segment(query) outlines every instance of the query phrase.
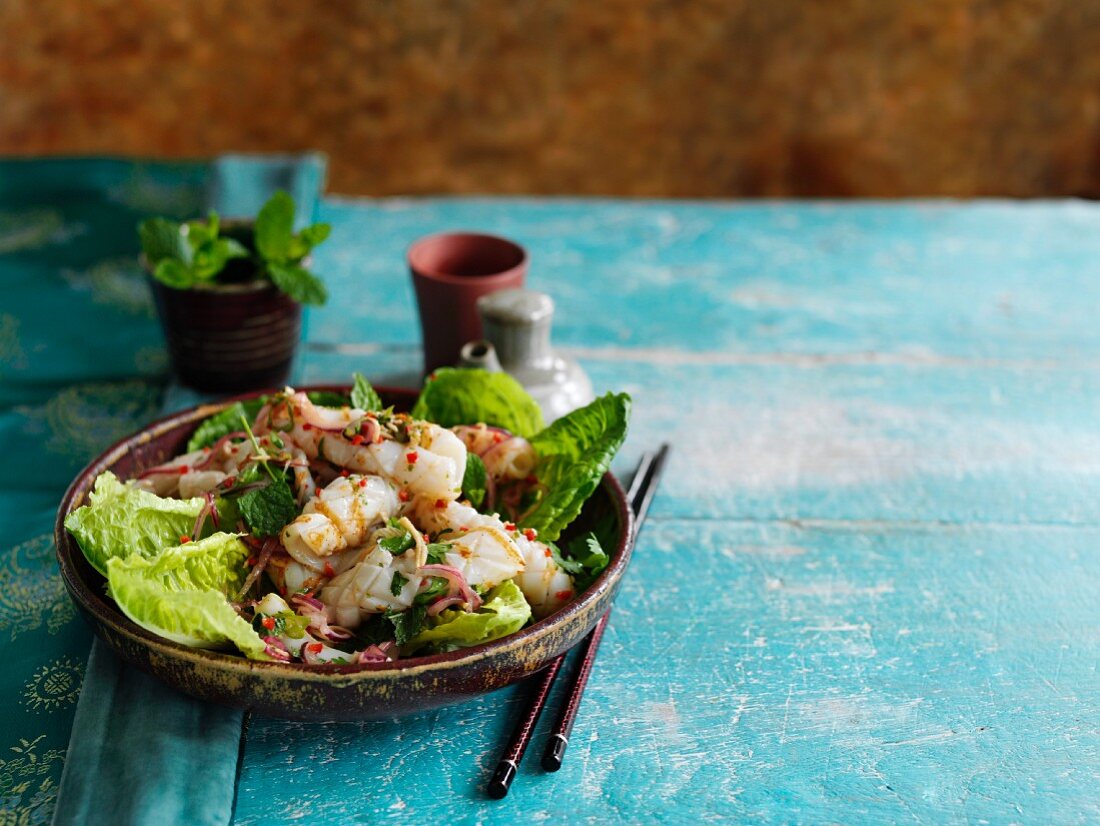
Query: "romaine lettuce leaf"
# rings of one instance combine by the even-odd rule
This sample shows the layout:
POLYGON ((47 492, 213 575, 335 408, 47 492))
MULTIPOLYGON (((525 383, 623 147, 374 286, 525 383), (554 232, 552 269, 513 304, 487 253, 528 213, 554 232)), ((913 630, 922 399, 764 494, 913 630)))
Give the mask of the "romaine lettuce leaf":
POLYGON ((106 471, 98 476, 89 503, 66 516, 65 526, 73 534, 89 562, 101 573, 107 574, 107 561, 113 557, 125 558, 134 555, 150 558, 159 553, 162 548, 178 544, 181 536, 190 534, 204 503, 202 497, 185 500, 161 498, 130 483, 122 484, 113 473, 106 471))
POLYGON ((203 540, 165 548, 152 560, 139 555, 107 560, 107 572, 109 593, 124 613, 137 624, 160 636, 186 646, 200 648, 223 648, 232 643, 249 658, 267 659, 263 641, 249 623, 238 615, 227 599, 227 593, 239 588, 245 576, 244 562, 250 551, 235 534, 217 533, 203 540))
POLYGON ((542 497, 520 523, 521 528, 534 528, 542 541, 556 541, 561 533, 579 514, 585 501, 592 495, 625 438, 630 411, 631 400, 627 393, 613 394, 609 393, 557 420, 529 440, 538 456, 535 473, 542 491, 542 497))
POLYGON ((437 651, 445 651, 467 647, 496 639, 514 633, 522 628, 531 617, 531 609, 518 586, 511 579, 489 591, 481 608, 476 612, 466 612, 459 609, 446 609, 435 618, 428 618, 428 625, 402 647, 402 654, 408 654, 428 647, 437 651))
POLYGON ((433 422, 445 427, 458 425, 483 423, 504 428, 517 435, 528 437, 542 429, 544 424, 540 408, 515 379, 506 373, 492 373, 479 369, 439 368, 428 378, 412 411, 412 417, 433 422))

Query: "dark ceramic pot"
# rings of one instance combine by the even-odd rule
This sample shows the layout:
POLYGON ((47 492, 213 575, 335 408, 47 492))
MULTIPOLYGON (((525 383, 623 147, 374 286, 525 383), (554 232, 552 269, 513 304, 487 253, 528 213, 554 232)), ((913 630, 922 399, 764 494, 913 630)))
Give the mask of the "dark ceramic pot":
MULTIPOLYGON (((613 475, 607 474, 573 528, 583 532, 610 514, 616 522, 618 539, 608 568, 586 592, 554 614, 509 637, 464 650, 379 664, 314 666, 248 660, 235 654, 187 648, 156 636, 130 621, 106 595, 104 578, 92 568, 63 524, 67 514, 84 503, 97 475, 108 469, 124 480, 179 453, 198 423, 233 400, 176 413, 113 445, 81 472, 64 496, 57 515, 55 538, 60 571, 69 594, 97 634, 123 659, 181 691, 204 700, 252 710, 271 716, 307 720, 359 720, 389 718, 458 702, 513 683, 547 666, 555 657, 579 643, 610 606, 631 557, 633 518, 622 488, 613 475)), ((385 402, 407 410, 416 397, 412 391, 378 389, 385 402)), ((347 387, 326 386, 300 389, 347 391, 347 387)))
MULTIPOLYGON (((185 290, 170 288, 149 276, 156 307, 164 332, 173 369, 183 384, 207 392, 237 392, 283 384, 289 376, 301 332, 302 307, 267 281, 253 279, 251 261, 231 261, 224 274, 230 281, 212 286, 185 290)), ((223 231, 252 249, 252 221, 223 221, 223 231)))

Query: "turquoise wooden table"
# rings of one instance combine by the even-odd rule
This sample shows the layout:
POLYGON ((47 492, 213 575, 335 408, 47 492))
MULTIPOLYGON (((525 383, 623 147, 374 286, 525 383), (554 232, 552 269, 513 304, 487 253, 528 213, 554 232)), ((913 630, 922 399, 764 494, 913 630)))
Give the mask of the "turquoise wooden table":
MULTIPOLYGON (((1077 202, 719 203, 485 199, 368 201, 328 198, 319 217, 334 224, 332 240, 316 257, 335 299, 311 316, 302 372, 308 380, 339 380, 358 368, 380 382, 410 383, 419 363, 414 303, 403 268, 403 250, 414 237, 443 228, 483 228, 518 239, 531 252, 530 286, 553 293, 558 306, 555 341, 583 361, 598 389, 626 389, 636 399, 632 432, 616 468, 628 472, 642 451, 667 438, 676 450, 615 609, 564 769, 546 776, 530 758, 506 801, 490 801, 481 791, 524 693, 509 689, 461 706, 400 721, 319 726, 252 717, 242 753, 235 823, 448 823, 769 822, 1090 823, 1100 821, 1100 345, 1100 207, 1077 202)), ((21 379, 34 364, 38 335, 5 306, 0 329, 10 415, 60 409, 47 382, 21 379)), ((105 387, 141 388, 154 407, 164 386, 154 327, 143 315, 129 329, 143 355, 95 379, 101 401, 84 389, 81 404, 119 405, 105 387)), ((27 534, 66 481, 52 478, 22 496, 27 534)), ((11 756, 9 776, 27 775, 25 758, 11 756)), ((76 623, 71 662, 88 641, 76 623)), ((62 427, 46 416, 41 439, 62 427)))

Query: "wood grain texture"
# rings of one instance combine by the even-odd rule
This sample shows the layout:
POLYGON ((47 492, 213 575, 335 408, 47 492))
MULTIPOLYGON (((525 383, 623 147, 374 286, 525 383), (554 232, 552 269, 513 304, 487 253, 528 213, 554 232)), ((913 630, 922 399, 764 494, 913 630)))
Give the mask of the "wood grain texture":
POLYGON ((0 5, 0 153, 111 153, 165 157, 213 155, 219 152, 320 149, 330 154, 335 191, 365 194, 448 192, 619 194, 670 196, 799 195, 1100 195, 1097 131, 1100 126, 1100 55, 1095 48, 1100 4, 1079 0, 979 0, 799 2, 624 0, 596 3, 520 0, 291 3, 253 0, 246 7, 223 0, 182 4, 168 0, 10 0, 0 5))
POLYGON ((643 822, 1088 823, 1100 819, 1100 679, 1100 583, 1099 344, 1090 312, 1096 301, 1100 208, 1079 204, 690 204, 515 200, 328 201, 322 217, 334 223, 333 243, 317 260, 333 284, 334 306, 312 316, 304 372, 308 381, 341 378, 355 368, 382 379, 413 381, 419 360, 414 313, 400 254, 411 237, 442 227, 476 227, 516 236, 532 249, 532 285, 553 292, 560 306, 556 337, 579 354, 598 388, 627 388, 637 400, 631 434, 617 465, 623 471, 660 439, 671 439, 676 450, 616 606, 563 771, 547 776, 529 760, 506 801, 490 801, 481 791, 522 698, 510 691, 407 721, 329 726, 254 720, 246 744, 237 807, 238 824, 273 824, 304 817, 344 822, 573 823, 643 822))

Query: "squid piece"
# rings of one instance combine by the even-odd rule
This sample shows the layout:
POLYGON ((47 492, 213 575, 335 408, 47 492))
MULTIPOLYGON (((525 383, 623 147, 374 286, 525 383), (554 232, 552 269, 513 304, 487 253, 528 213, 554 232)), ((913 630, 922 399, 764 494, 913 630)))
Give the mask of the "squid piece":
POLYGON ((403 610, 411 606, 423 579, 415 571, 415 561, 411 551, 395 557, 379 545, 374 545, 357 563, 331 580, 322 590, 320 596, 330 620, 346 628, 355 628, 369 615, 391 610, 403 610), (404 581, 398 579, 399 587, 394 595, 394 574, 400 574, 404 581))
POLYGON ((525 439, 502 429, 479 424, 473 426, 465 425, 457 426, 451 429, 463 442, 469 451, 477 454, 485 465, 487 473, 497 482, 503 482, 526 479, 534 472, 538 457, 530 443, 525 439))
POLYGON ((408 441, 399 441, 386 435, 375 419, 355 408, 327 408, 314 405, 304 393, 294 393, 259 417, 257 427, 267 428, 276 424, 287 427, 286 435, 311 459, 321 459, 356 473, 382 476, 396 486, 408 489, 412 493, 453 501, 460 494, 466 463, 466 448, 459 438, 446 429, 430 423, 410 421, 407 428, 408 441), (348 425, 363 422, 369 438, 360 433, 349 439, 345 434, 348 425))
POLYGON ((520 536, 516 541, 525 562, 525 568, 516 579, 516 583, 524 594, 536 619, 541 619, 559 609, 575 595, 575 588, 571 575, 559 567, 554 560, 550 548, 543 543, 520 536))
POLYGON ((398 497, 394 487, 379 476, 351 476, 337 478, 307 502, 302 514, 283 529, 280 538, 289 555, 305 567, 315 572, 326 572, 326 558, 336 553, 361 546, 374 526, 389 519, 398 509, 398 497))
POLYGON ((469 505, 454 501, 446 502, 442 508, 439 501, 421 498, 411 501, 408 513, 413 522, 435 534, 438 542, 449 545, 444 563, 459 570, 470 585, 489 588, 511 579, 524 570, 525 562, 517 546, 515 537, 496 516, 481 514, 469 505))

